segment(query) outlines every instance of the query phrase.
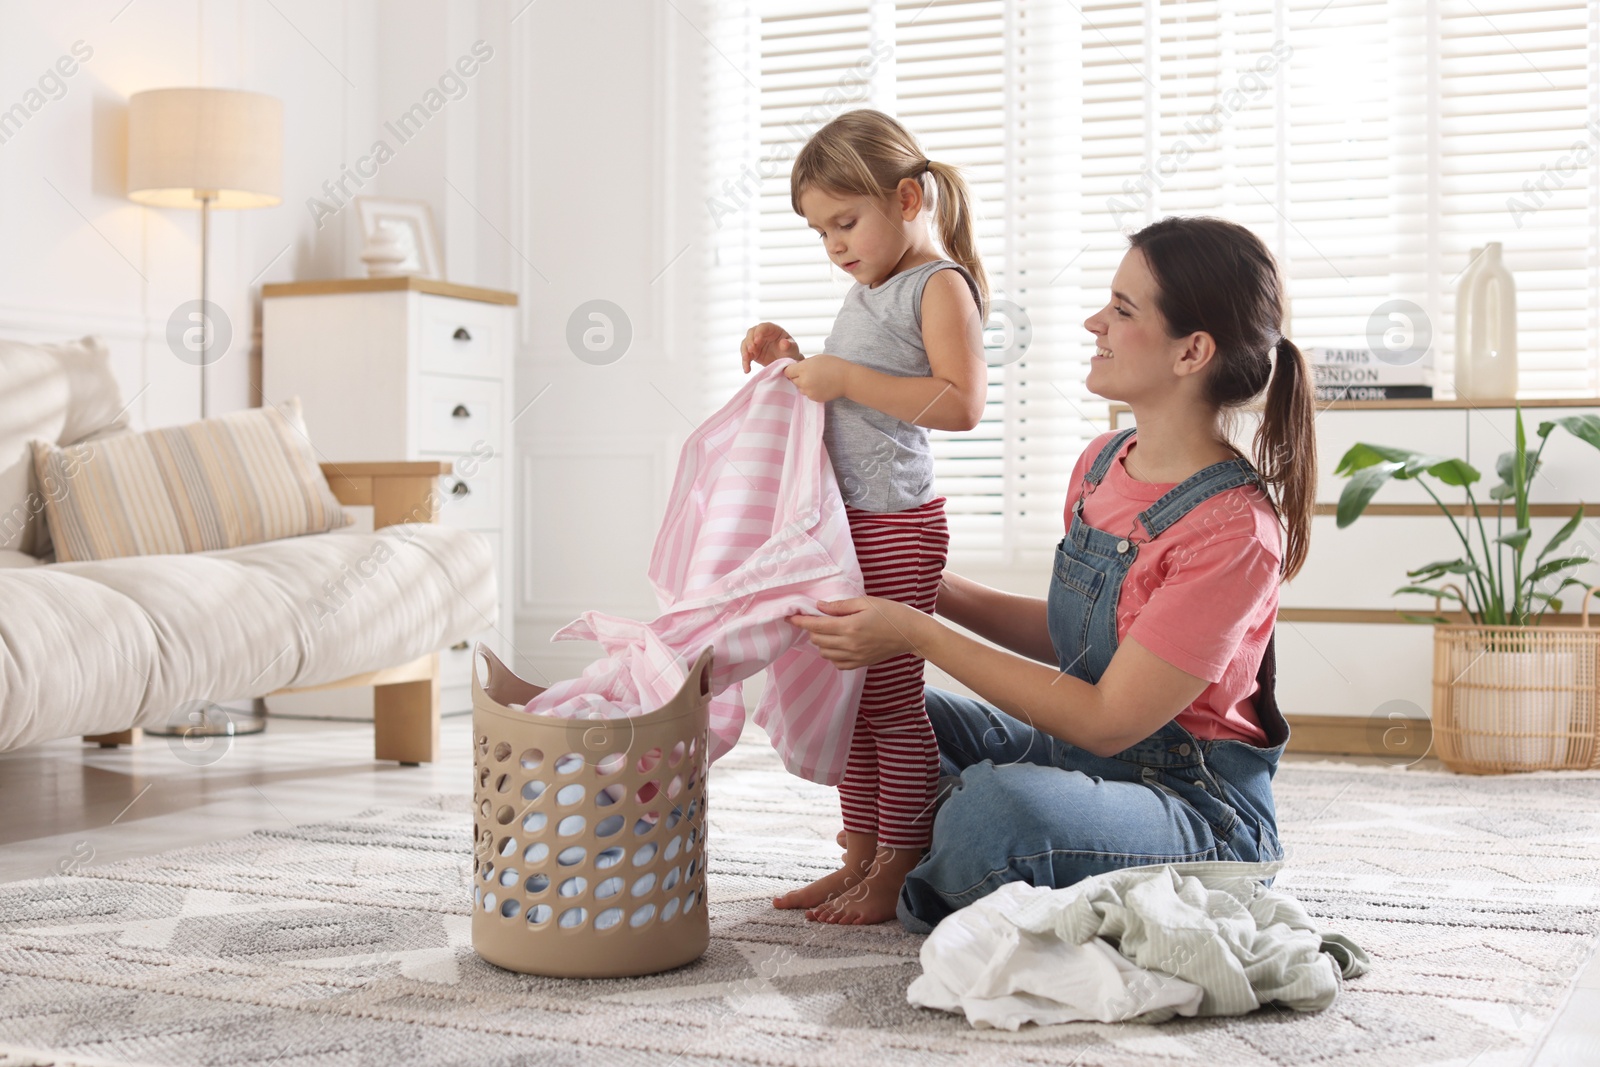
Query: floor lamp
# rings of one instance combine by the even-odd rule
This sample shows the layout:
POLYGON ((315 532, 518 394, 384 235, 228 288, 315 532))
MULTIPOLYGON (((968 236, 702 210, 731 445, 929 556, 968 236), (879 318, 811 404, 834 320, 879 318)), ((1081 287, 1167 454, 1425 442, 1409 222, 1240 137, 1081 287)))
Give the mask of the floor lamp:
MULTIPOLYGON (((208 415, 206 373, 208 364, 227 353, 211 351, 213 309, 208 298, 209 219, 211 210, 268 207, 281 202, 282 168, 282 105, 277 99, 260 93, 210 88, 168 88, 135 93, 129 100, 127 189, 129 199, 147 206, 199 209, 201 213, 200 305, 201 325, 199 360, 200 417, 208 415)), ((201 703, 185 716, 187 721, 146 728, 148 733, 189 738, 253 733, 265 728, 265 717, 255 713, 236 720, 217 704, 201 703)), ((187 346, 174 345, 174 354, 187 360, 187 346)))
POLYGON ((201 213, 200 295, 202 320, 200 359, 200 415, 207 416, 206 371, 208 363, 226 353, 210 353, 212 330, 207 277, 210 212, 215 209, 237 209, 273 206, 281 202, 282 166, 282 105, 277 99, 260 93, 211 88, 177 88, 142 91, 129 98, 128 197, 147 206, 199 209, 201 213))

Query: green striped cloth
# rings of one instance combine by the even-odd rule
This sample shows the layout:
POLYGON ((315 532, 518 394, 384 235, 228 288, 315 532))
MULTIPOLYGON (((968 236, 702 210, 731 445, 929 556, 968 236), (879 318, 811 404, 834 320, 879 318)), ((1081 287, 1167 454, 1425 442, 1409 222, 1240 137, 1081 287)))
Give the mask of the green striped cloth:
POLYGON ((298 397, 280 406, 249 409, 180 426, 112 436, 61 448, 39 439, 32 442, 34 468, 58 562, 222 549, 331 530, 348 522, 319 467, 305 431, 298 397))

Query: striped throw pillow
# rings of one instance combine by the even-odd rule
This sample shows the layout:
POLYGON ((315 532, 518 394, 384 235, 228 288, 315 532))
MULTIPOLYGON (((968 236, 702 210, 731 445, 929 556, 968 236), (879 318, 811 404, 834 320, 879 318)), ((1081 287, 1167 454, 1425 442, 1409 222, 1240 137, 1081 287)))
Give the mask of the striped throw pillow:
POLYGON ((33 459, 58 562, 222 549, 331 530, 347 521, 315 459, 296 397, 279 407, 253 408, 185 425, 117 435, 61 448, 41 440, 32 441, 33 459))

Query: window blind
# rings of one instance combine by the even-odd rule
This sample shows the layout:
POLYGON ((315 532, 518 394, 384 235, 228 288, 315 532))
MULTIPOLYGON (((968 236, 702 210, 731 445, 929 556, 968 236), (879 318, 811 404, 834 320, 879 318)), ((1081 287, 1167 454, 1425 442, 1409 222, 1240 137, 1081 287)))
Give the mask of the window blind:
POLYGON ((812 131, 848 107, 875 106, 902 119, 931 157, 962 166, 978 200, 979 244, 1000 313, 992 318, 989 404, 977 430, 933 433, 938 491, 949 498, 953 558, 1023 567, 1046 561, 1061 532, 1066 479, 1086 441, 1106 428, 1106 403, 1082 388, 1091 341, 1081 322, 1103 304, 1130 231, 1169 214, 1216 214, 1252 227, 1278 256, 1294 303, 1291 335, 1302 345, 1362 345, 1382 304, 1412 301, 1432 336, 1437 395, 1450 394, 1455 283, 1472 247, 1499 239, 1518 286, 1521 394, 1535 396, 1600 394, 1600 77, 1593 57, 1600 41, 1597 5, 1576 0, 1083 0, 1080 7, 1035 0, 764 0, 714 3, 707 67, 708 214, 713 231, 707 412, 738 387, 737 339, 763 319, 784 324, 808 353, 818 351, 850 280, 830 266, 813 232, 789 208, 788 163, 812 131), (1031 326, 1032 340, 1019 359, 1000 349, 1005 322, 1031 326))

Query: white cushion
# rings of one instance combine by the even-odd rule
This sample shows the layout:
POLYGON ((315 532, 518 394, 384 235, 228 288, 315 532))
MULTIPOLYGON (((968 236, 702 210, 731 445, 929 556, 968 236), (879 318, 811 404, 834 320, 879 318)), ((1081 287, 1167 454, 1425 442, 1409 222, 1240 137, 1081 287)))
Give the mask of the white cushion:
POLYGON ((480 534, 431 524, 389 526, 375 533, 334 532, 211 552, 140 557, 0 570, 0 751, 60 737, 114 732, 135 725, 163 725, 189 700, 244 700, 287 687, 311 686, 397 665, 453 643, 496 623, 497 591, 490 545, 480 534))
POLYGON ((128 420, 106 347, 97 337, 86 337, 74 342, 40 345, 0 340, 0 548, 40 554, 44 551, 42 510, 44 503, 32 474, 32 460, 28 442, 36 437, 62 446, 127 428, 128 420))
POLYGON ((13 568, 39 566, 40 562, 36 557, 20 551, 0 549, 0 570, 13 568))

